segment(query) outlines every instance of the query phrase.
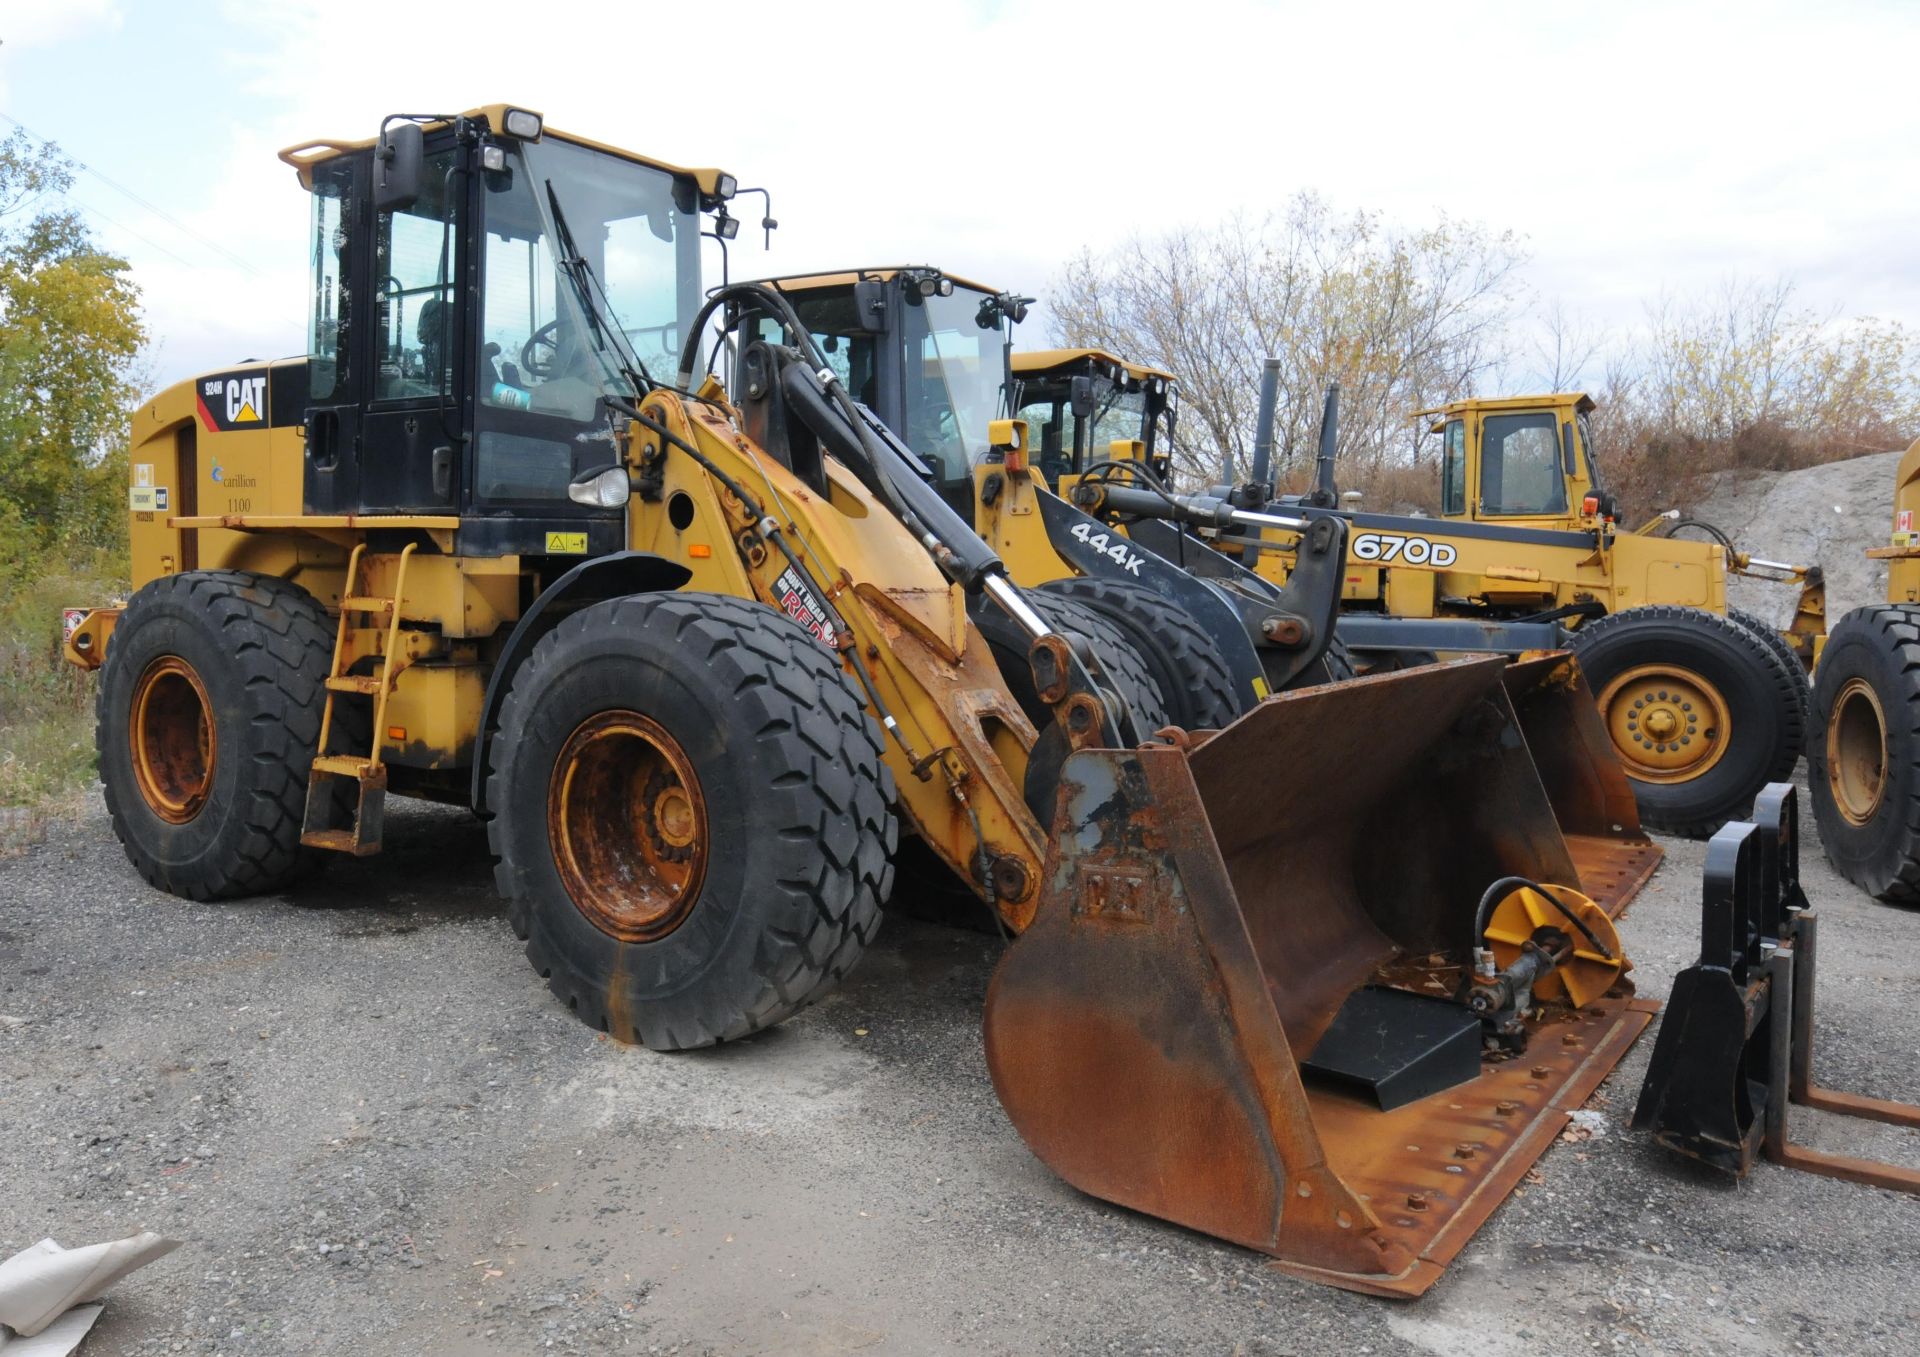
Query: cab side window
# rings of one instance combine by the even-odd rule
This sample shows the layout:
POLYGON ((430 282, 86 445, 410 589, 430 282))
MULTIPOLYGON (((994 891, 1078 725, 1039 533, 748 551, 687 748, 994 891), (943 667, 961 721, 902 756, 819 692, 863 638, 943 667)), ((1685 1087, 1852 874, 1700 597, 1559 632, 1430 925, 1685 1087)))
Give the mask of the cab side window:
POLYGON ((1444 442, 1442 488, 1442 514, 1449 516, 1465 515, 1466 510, 1466 441, 1463 421, 1455 419, 1445 425, 1444 442))
POLYGON ((377 319, 375 400, 435 398, 451 393, 453 368, 459 340, 454 325, 450 276, 453 266, 453 236, 450 227, 459 179, 447 179, 454 153, 448 151, 427 158, 420 199, 404 210, 380 213, 376 220, 373 300, 377 319))
POLYGON ((1566 512, 1566 496, 1557 423, 1552 412, 1490 415, 1483 420, 1480 509, 1489 515, 1540 515, 1566 512))

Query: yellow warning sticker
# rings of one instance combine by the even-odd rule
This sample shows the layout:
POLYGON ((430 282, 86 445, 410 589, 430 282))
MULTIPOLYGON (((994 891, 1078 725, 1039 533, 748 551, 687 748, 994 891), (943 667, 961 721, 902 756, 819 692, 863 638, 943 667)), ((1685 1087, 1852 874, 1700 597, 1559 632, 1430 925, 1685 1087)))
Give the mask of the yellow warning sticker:
POLYGON ((156 488, 149 486, 135 486, 130 488, 130 510, 137 512, 153 512, 158 508, 156 488))
POLYGON ((586 554, 588 547, 587 534, 583 532, 547 532, 546 537, 546 550, 548 554, 586 554))

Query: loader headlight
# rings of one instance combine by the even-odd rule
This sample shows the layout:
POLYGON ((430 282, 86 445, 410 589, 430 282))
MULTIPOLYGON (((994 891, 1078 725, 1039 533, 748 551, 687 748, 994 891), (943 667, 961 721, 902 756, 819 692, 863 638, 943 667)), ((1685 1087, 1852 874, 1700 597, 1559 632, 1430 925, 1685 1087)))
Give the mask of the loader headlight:
POLYGON ((631 492, 630 482, 627 470, 619 465, 584 474, 570 483, 568 493, 573 502, 588 506, 604 508, 618 508, 625 504, 631 492))
POLYGON ((716 178, 715 196, 723 201, 732 199, 737 191, 737 178, 731 174, 721 173, 716 178))
POLYGON ((540 138, 543 128, 541 114, 521 109, 509 109, 503 119, 503 129, 506 134, 524 140, 536 140, 540 138))

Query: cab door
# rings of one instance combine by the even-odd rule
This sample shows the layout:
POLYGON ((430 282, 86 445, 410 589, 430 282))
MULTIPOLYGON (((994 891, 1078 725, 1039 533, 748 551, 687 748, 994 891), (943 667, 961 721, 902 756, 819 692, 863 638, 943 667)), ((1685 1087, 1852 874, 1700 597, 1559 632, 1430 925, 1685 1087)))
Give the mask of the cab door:
POLYGON ((355 287, 368 269, 362 257, 370 247, 366 222, 368 162, 365 153, 334 158, 317 165, 312 172, 312 224, 308 269, 309 325, 304 422, 303 503, 308 514, 334 514, 358 511, 360 504, 359 475, 362 349, 357 318, 366 312, 355 287))
POLYGON ((1539 526, 1562 525, 1574 514, 1568 500, 1573 443, 1570 424, 1564 436, 1556 411, 1549 409, 1485 412, 1472 415, 1478 452, 1474 490, 1474 519, 1481 521, 1548 520, 1539 526))
POLYGON ((465 152, 454 145, 451 133, 428 139, 420 196, 406 207, 373 214, 368 264, 367 391, 360 440, 360 502, 368 513, 452 513, 458 503, 464 379, 465 290, 455 286, 465 262, 462 224, 467 177, 459 163, 465 152))

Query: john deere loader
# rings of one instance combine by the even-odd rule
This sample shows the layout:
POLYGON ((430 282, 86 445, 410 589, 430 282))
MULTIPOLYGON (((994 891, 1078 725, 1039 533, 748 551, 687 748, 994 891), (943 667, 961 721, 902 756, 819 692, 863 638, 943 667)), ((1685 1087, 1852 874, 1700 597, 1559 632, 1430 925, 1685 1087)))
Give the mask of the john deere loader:
POLYGON ((1497 662, 1464 662, 1282 694, 1214 734, 1169 726, 1141 657, 1093 613, 1023 591, 774 289, 700 285, 700 239, 724 217, 735 181, 553 131, 535 110, 496 104, 457 115, 387 118, 374 139, 311 142, 282 153, 312 197, 307 355, 211 372, 162 392, 135 415, 129 491, 136 590, 128 604, 73 616, 66 653, 98 672, 99 766, 115 828, 140 874, 178 896, 224 899, 286 888, 330 858, 377 854, 389 795, 457 801, 484 817, 510 919, 554 995, 594 1028, 665 1051, 741 1038, 791 1016, 833 987, 874 937, 900 834, 916 835, 1013 933, 985 1006, 988 1068, 1014 1126, 1046 1163, 1084 1191, 1266 1252, 1292 1274, 1386 1295, 1418 1295, 1494 1209, 1649 1020, 1608 909, 1580 892, 1497 662), (731 387, 702 371, 712 320, 749 307, 780 321, 743 347, 731 387), (989 614, 1024 638, 1017 656, 986 642, 989 614))
MULTIPOLYGON (((1334 632, 1349 527, 1338 514, 1293 523, 1284 587, 1196 543, 1162 555, 1114 531, 1056 494, 1102 466, 1160 466, 1172 431, 1170 378, 1096 350, 1016 352, 1011 339, 1029 300, 926 265, 864 268, 763 280, 786 299, 846 386, 911 450, 940 496, 971 522, 1042 610, 1064 602, 1113 629, 1142 658, 1172 724, 1195 730, 1223 728, 1271 694, 1352 676, 1334 632)), ((1575 666, 1564 658, 1510 671, 1508 689, 1581 887, 1604 901, 1625 901, 1653 872, 1661 854, 1642 832, 1631 795, 1575 666)), ((779 333, 780 319, 744 303, 728 310, 726 337, 779 333)), ((1025 644, 989 610, 975 606, 976 619, 998 655, 1014 661, 1025 644)), ((1427 618, 1398 623, 1403 632, 1434 647, 1451 639, 1460 624, 1427 618)), ((1559 630, 1538 625, 1533 649, 1554 650, 1559 630)), ((961 923, 977 919, 977 911, 940 908, 930 912, 961 923)), ((734 385, 760 384, 751 363, 742 361, 734 385)))

